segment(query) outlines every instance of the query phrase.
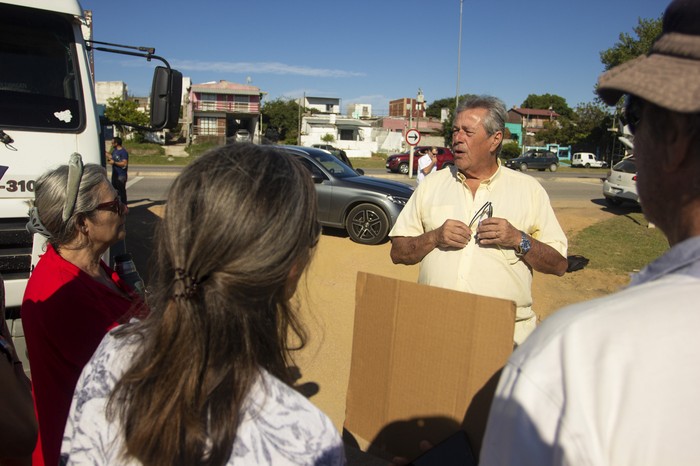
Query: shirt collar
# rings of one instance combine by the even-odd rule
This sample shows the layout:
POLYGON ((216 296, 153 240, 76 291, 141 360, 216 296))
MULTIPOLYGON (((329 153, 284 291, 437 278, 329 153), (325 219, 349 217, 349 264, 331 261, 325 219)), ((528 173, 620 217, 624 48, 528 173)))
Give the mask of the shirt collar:
MULTIPOLYGON (((500 177, 502 168, 502 166, 499 158, 497 158, 497 170, 488 178, 480 182, 480 185, 490 188, 491 184, 500 177)), ((467 178, 455 167, 455 176, 458 182, 464 186, 466 186, 466 182, 467 178)))
POLYGON ((673 273, 689 275, 700 279, 700 236, 696 236, 685 240, 675 245, 659 258, 642 269, 639 273, 632 276, 630 286, 634 286, 659 279, 663 276, 668 275, 673 273))

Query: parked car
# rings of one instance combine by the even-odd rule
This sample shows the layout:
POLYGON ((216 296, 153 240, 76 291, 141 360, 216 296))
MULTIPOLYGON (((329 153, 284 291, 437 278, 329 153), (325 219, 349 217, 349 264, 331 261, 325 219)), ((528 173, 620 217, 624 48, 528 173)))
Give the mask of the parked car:
POLYGON ((525 172, 529 169, 537 169, 541 171, 548 169, 552 172, 556 171, 559 166, 559 159, 555 153, 545 150, 533 150, 526 151, 526 153, 519 157, 507 160, 504 163, 506 167, 518 170, 525 172))
MULTIPOLYGON (((409 160, 409 152, 403 152, 405 153, 394 154, 387 157, 386 164, 386 169, 391 172, 396 173, 408 174, 409 160)), ((437 168, 439 170, 447 166, 454 165, 454 157, 452 152, 449 148, 443 147, 437 147, 438 152, 437 159, 438 159, 437 168)), ((413 172, 415 175, 418 169, 418 160, 421 156, 422 150, 433 146, 416 146, 414 149, 413 172)))
POLYGON ((249 131, 246 129, 238 129, 235 134, 235 141, 238 142, 248 142, 252 141, 251 135, 249 131))
POLYGON ((583 153, 573 153, 571 160, 571 167, 599 168, 603 168, 607 167, 607 162, 596 159, 598 158, 592 153, 581 152, 583 153))
POLYGON ((318 212, 319 222, 324 226, 345 229, 352 240, 358 243, 372 245, 385 241, 399 214, 413 192, 413 188, 405 183, 359 175, 356 171, 326 151, 317 148, 294 146, 279 146, 288 153, 300 159, 307 168, 314 181, 318 198, 318 212))
POLYGON ((623 201, 639 203, 636 185, 637 177, 637 171, 635 157, 631 156, 624 159, 615 165, 604 180, 603 185, 603 194, 607 202, 611 205, 620 205, 623 201))

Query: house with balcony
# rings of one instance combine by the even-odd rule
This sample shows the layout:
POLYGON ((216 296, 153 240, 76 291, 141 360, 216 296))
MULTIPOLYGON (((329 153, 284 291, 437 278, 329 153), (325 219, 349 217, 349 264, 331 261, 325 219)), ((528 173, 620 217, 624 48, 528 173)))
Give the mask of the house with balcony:
POLYGON ((260 133, 261 101, 265 94, 257 87, 247 84, 239 84, 221 80, 221 81, 190 85, 187 106, 187 118, 190 140, 206 137, 211 137, 217 139, 222 143, 229 139, 238 140, 259 141, 260 133))
POLYGON ((516 124, 520 124, 523 136, 536 136, 536 133, 545 128, 544 127, 546 122, 555 121, 560 115, 552 110, 550 109, 533 109, 512 107, 508 112, 507 123, 516 124))

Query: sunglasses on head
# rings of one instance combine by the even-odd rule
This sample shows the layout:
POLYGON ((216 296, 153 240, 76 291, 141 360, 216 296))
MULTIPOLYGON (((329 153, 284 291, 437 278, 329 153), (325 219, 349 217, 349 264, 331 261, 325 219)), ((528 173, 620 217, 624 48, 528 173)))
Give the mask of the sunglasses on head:
POLYGON ((642 100, 634 95, 628 94, 625 100, 624 110, 621 116, 621 120, 624 125, 628 126, 629 130, 632 134, 635 134, 636 130, 640 123, 642 112, 642 100))
POLYGON ((120 197, 117 195, 113 201, 102 203, 96 206, 94 210, 112 211, 110 212, 117 213, 120 217, 124 214, 126 206, 121 201, 120 197))

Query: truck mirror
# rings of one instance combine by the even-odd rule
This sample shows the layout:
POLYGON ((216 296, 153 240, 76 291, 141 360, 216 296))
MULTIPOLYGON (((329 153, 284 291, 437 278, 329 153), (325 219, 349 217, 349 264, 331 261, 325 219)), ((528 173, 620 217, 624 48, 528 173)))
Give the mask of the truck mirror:
POLYGON ((182 85, 182 75, 179 71, 164 67, 157 66, 154 71, 151 94, 151 108, 150 123, 151 127, 158 129, 173 129, 178 124, 181 101, 182 85))

